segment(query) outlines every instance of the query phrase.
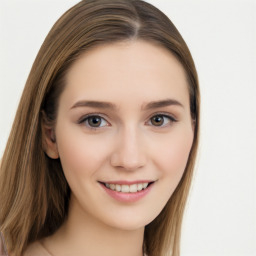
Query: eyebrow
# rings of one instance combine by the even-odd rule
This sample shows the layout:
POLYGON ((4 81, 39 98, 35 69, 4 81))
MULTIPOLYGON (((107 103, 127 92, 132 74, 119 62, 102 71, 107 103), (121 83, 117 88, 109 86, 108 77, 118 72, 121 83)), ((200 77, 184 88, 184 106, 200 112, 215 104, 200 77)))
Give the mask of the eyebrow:
POLYGON ((81 100, 83 101, 79 101, 72 106, 71 109, 73 109, 79 107, 89 107, 109 109, 113 109, 113 110, 117 108, 115 105, 109 102, 97 101, 91 101, 81 100))
POLYGON ((184 107, 180 102, 174 99, 164 99, 166 100, 155 101, 147 103, 145 106, 142 106, 142 110, 148 110, 157 108, 170 106, 174 105, 177 106, 184 107))
MULTIPOLYGON (((81 100, 83 101, 79 101, 72 106, 71 109, 77 108, 80 107, 90 107, 104 109, 116 110, 117 108, 117 106, 112 103, 108 102, 100 101, 91 101, 81 100)), ((174 99, 164 99, 166 100, 162 100, 150 102, 143 105, 141 109, 144 110, 148 110, 157 108, 170 106, 173 105, 177 106, 184 107, 180 102, 174 99)))

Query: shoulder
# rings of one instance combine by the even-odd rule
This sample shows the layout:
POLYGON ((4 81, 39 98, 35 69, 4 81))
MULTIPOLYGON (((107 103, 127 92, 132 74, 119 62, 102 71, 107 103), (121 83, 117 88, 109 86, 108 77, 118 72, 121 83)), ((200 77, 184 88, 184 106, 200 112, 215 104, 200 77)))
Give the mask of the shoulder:
POLYGON ((38 242, 35 242, 29 245, 28 248, 27 248, 22 256, 51 256, 47 250, 43 247, 41 243, 37 241, 38 242))

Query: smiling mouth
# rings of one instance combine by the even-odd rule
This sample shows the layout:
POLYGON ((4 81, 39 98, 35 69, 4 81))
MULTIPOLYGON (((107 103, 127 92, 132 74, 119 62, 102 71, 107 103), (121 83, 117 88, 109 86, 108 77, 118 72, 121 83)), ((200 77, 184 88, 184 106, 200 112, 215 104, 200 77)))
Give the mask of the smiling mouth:
POLYGON ((143 190, 147 189, 150 185, 154 183, 155 182, 151 182, 145 183, 147 182, 142 183, 130 184, 132 185, 124 184, 117 184, 109 183, 99 182, 102 184, 107 188, 113 191, 115 191, 123 193, 136 193, 143 190))

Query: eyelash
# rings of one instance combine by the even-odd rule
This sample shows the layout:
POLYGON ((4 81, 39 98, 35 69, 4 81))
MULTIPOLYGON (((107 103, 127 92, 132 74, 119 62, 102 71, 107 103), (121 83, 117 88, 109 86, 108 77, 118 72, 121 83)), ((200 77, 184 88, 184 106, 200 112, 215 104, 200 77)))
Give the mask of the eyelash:
POLYGON ((157 128, 157 127, 162 128, 166 127, 169 123, 169 126, 173 124, 171 123, 177 122, 177 119, 173 117, 173 116, 169 114, 163 113, 159 112, 161 113, 155 113, 149 118, 149 122, 148 120, 147 123, 150 122, 151 122, 151 124, 150 125, 157 128), (168 124, 160 125, 161 126, 153 125, 152 123, 152 119, 155 117, 158 117, 170 119, 168 120, 168 124))
MULTIPOLYGON (((146 124, 155 127, 163 128, 165 127, 169 124, 170 125, 175 122, 177 122, 177 119, 176 119, 171 115, 164 113, 156 113, 152 115, 146 123, 146 124), (154 117, 158 117, 165 118, 169 119, 168 124, 161 125, 154 125, 152 124, 152 120, 154 117), (151 122, 151 124, 149 124, 147 123, 151 122)), ((78 124, 81 124, 86 123, 85 126, 89 129, 96 130, 103 127, 107 126, 111 126, 109 125, 105 125, 101 127, 102 126, 96 127, 90 126, 88 122, 89 118, 95 117, 93 118, 98 118, 102 121, 103 119, 106 123, 110 124, 109 123, 101 114, 97 113, 94 114, 88 114, 79 119, 78 124)))
MULTIPOLYGON (((102 119, 103 120, 108 123, 110 122, 106 121, 106 117, 105 119, 101 114, 97 113, 93 114, 88 114, 79 119, 78 124, 80 124, 87 123, 87 125, 85 124, 85 126, 89 129, 96 130, 102 127, 94 127, 89 125, 88 122, 89 118, 95 117, 96 118, 100 118, 101 120, 102 123, 102 119)), ((111 125, 106 125, 109 126, 111 125)))

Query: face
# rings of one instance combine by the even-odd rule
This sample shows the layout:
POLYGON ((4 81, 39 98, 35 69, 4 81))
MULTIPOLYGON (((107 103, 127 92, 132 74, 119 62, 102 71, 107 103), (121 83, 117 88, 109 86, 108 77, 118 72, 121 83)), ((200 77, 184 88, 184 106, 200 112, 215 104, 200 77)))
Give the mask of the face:
POLYGON ((143 41, 134 41, 112 44, 98 47, 86 53, 78 59, 67 73, 66 86, 60 97, 55 133, 56 138, 55 149, 60 158, 65 176, 71 189, 71 196, 70 211, 76 209, 99 222, 112 227, 125 230, 137 229, 143 227, 157 217, 171 196, 183 175, 193 140, 193 127, 190 115, 188 86, 184 70, 181 65, 170 52, 163 48, 143 41))

